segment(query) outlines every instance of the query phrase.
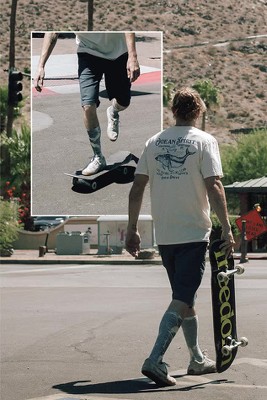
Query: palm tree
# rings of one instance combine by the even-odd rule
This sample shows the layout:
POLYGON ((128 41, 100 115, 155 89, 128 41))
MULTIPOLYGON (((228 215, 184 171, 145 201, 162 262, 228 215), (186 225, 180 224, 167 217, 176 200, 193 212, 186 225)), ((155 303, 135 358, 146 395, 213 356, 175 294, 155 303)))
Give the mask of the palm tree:
POLYGON ((205 80, 200 80, 196 82, 193 86, 193 90, 194 89, 199 93, 207 108, 207 112, 204 112, 202 116, 202 124, 201 129, 205 131, 205 125, 207 113, 210 110, 219 106, 220 102, 219 95, 219 89, 215 87, 211 81, 207 79, 205 80))

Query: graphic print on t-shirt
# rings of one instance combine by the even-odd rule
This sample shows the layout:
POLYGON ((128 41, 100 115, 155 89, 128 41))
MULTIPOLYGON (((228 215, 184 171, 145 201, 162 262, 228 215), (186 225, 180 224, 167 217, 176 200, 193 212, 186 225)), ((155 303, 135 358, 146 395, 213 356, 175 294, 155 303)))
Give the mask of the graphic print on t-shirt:
POLYGON ((163 179, 179 179, 181 175, 189 175, 186 167, 186 159, 196 153, 195 147, 190 149, 195 142, 194 140, 185 139, 180 137, 176 139, 158 139, 155 144, 157 146, 158 150, 155 158, 157 166, 157 175, 163 179))

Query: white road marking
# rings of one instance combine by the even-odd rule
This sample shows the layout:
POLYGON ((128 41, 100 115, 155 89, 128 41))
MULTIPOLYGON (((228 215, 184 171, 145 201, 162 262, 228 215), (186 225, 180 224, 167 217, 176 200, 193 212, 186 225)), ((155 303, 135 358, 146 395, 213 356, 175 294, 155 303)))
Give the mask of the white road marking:
POLYGON ((0 276, 1 275, 20 274, 38 272, 51 272, 61 270, 75 270, 93 268, 97 266, 93 264, 71 266, 64 265, 60 266, 51 266, 49 264, 42 268, 36 268, 26 269, 12 270, 8 270, 0 272, 0 276))

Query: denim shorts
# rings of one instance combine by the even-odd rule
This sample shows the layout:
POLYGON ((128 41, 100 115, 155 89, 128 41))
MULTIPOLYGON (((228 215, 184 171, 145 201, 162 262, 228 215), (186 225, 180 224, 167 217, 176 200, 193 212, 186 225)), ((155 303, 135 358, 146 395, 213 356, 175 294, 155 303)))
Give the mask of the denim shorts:
POLYGON ((99 98, 99 90, 100 82, 104 74, 106 90, 109 100, 116 99, 121 106, 126 107, 130 104, 131 94, 130 90, 131 84, 127 74, 127 67, 128 53, 126 53, 114 60, 110 60, 94 56, 87 53, 78 53, 78 72, 80 88, 81 100, 82 106, 96 104, 98 108, 100 103, 99 98))
POLYGON ((205 267, 205 256, 208 243, 206 242, 196 242, 192 243, 179 244, 165 245, 158 245, 163 264, 166 269, 172 290, 172 299, 179 300, 187 304, 191 307, 194 305, 197 291, 201 283, 205 267))

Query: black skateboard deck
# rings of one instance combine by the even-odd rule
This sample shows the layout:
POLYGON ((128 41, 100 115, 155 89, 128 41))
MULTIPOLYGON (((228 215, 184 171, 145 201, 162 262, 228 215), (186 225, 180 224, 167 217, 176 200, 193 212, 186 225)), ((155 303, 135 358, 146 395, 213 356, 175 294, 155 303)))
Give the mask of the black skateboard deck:
POLYGON ((106 161, 106 167, 98 173, 88 176, 82 174, 82 170, 77 170, 74 174, 64 173, 68 176, 72 177, 73 190, 85 193, 91 193, 100 189, 113 183, 117 183, 121 184, 128 183, 132 182, 134 179, 134 175, 137 163, 139 159, 134 155, 127 151, 120 151, 110 156, 106 161))
POLYGON ((237 338, 236 313, 235 290, 235 286, 234 277, 235 273, 240 274, 244 273, 244 267, 240 264, 235 267, 233 257, 226 259, 225 255, 220 248, 220 245, 224 242, 221 240, 217 240, 212 242, 209 249, 209 255, 211 267, 211 282, 212 300, 213 320, 214 336, 216 355, 216 366, 219 373, 226 371, 231 366, 236 356, 239 345, 242 347, 248 345, 248 340, 244 337, 239 340, 237 338))

